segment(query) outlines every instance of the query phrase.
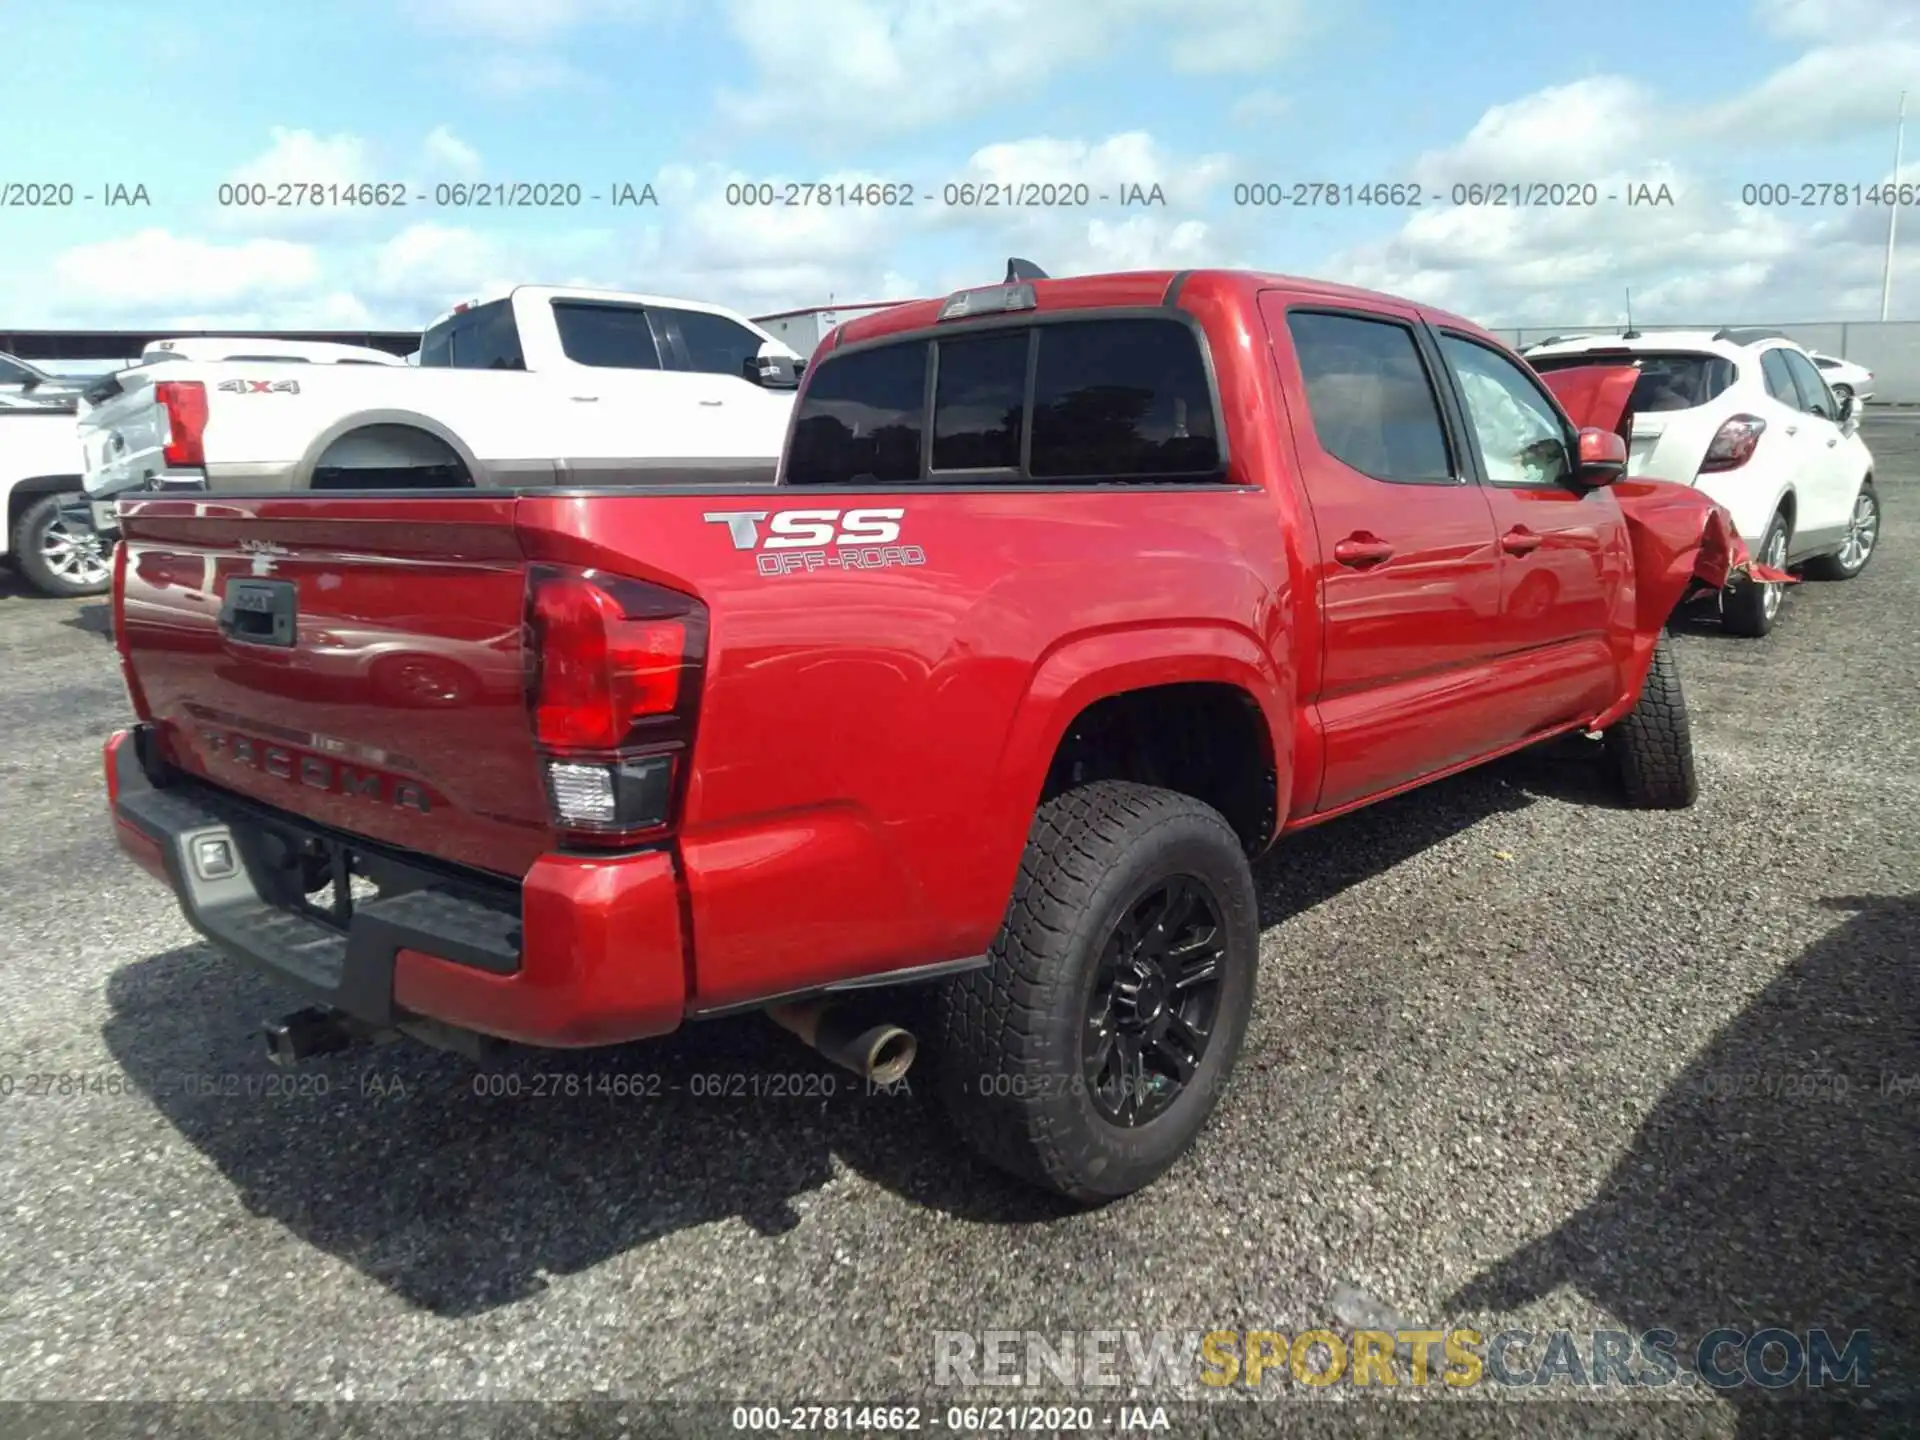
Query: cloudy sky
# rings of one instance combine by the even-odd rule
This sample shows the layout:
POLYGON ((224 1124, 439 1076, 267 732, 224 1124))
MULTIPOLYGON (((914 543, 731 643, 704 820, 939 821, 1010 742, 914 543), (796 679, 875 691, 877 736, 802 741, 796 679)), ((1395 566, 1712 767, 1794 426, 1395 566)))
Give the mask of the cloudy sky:
MULTIPOLYGON (((713 299, 751 312, 939 292, 996 278, 1011 253, 1058 273, 1220 263, 1345 280, 1437 302, 1494 326, 1617 322, 1629 286, 1639 322, 1786 322, 1878 316, 1887 211, 1834 200, 1892 177, 1894 115, 1904 85, 1920 122, 1920 5, 1916 0, 1621 0, 1581 8, 1530 0, 617 0, 63 0, 0 0, 10 138, 0 149, 0 326, 415 326, 480 288, 513 281, 586 284, 713 299), (802 182, 895 185, 912 205, 729 204, 802 182), (1236 204, 1310 185, 1411 187, 1422 204, 1236 204), (223 197, 283 199, 299 186, 391 185, 404 205, 222 205, 223 197), (1598 197, 1592 207, 1470 204, 1501 183, 1598 197), (524 182, 580 203, 504 209, 455 202, 524 182), (1088 202, 1040 208, 977 203, 1007 181, 1088 202), (947 204, 949 188, 972 184, 975 204, 947 204), (656 203, 616 207, 622 185, 656 203), (147 204, 106 204, 142 186, 147 204)), ((1903 211, 1891 313, 1920 319, 1920 204, 1903 211)), ((1920 188, 1920 123, 1900 178, 1920 188)))

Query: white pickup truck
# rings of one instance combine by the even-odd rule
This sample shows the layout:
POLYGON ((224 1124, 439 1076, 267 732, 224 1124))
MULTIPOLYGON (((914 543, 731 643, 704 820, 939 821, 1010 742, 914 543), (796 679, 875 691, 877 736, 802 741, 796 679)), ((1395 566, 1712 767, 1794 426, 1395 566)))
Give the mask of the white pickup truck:
POLYGON ((237 361, 148 365, 115 376, 116 395, 96 386, 79 424, 96 527, 110 530, 114 497, 139 489, 245 493, 305 489, 371 489, 639 483, 700 470, 716 482, 773 481, 802 364, 792 350, 742 317, 714 305, 624 293, 521 285, 496 298, 459 305, 426 329, 416 365, 395 369, 330 364, 298 367, 237 361))
MULTIPOLYGON (((83 491, 83 453, 76 427, 86 407, 83 395, 107 384, 107 377, 50 377, 9 357, 0 357, 0 506, 5 522, 0 532, 0 554, 36 591, 66 597, 103 593, 109 580, 107 536, 99 534, 83 491), (30 375, 32 385, 7 384, 18 370, 30 375)), ((146 345, 137 368, 184 362, 301 362, 399 367, 403 359, 379 350, 339 344, 241 336, 165 339, 146 345)))

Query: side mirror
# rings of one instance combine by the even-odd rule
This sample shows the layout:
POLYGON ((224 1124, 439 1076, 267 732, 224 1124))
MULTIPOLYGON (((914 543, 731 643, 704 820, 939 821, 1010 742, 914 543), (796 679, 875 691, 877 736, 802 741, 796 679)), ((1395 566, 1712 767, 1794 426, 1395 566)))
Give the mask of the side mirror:
POLYGON ((1859 408, 1859 401, 1857 396, 1850 393, 1841 400, 1839 410, 1839 423, 1846 425, 1853 423, 1858 418, 1859 408))
POLYGON ((798 387, 801 363, 790 355, 773 352, 770 347, 764 347, 759 354, 743 362, 744 378, 765 388, 778 389, 790 389, 798 387))
POLYGON ((1611 484, 1625 476, 1628 460, 1627 444, 1618 433, 1593 427, 1580 429, 1578 437, 1578 456, 1574 479, 1583 486, 1595 488, 1611 484))

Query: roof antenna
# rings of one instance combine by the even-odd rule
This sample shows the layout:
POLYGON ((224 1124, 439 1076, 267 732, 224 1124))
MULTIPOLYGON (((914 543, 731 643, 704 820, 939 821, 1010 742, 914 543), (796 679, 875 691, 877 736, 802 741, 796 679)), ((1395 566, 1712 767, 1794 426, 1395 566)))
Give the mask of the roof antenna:
POLYGON ((1626 339, 1636 339, 1641 338, 1639 332, 1633 328, 1631 316, 1631 286, 1625 288, 1626 304, 1626 328, 1622 331, 1621 338, 1626 339))
POLYGON ((1010 257, 1007 263, 1006 283, 1011 284, 1016 282, 1042 280, 1050 278, 1046 272, 1032 262, 1016 257, 1010 257))

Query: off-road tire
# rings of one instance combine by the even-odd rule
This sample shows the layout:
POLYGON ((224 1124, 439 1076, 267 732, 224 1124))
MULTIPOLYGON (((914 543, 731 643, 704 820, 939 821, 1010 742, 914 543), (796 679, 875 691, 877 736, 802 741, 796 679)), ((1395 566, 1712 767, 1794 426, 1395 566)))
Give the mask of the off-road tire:
POLYGON ((97 581, 80 581, 60 573, 48 565, 41 550, 48 527, 58 521, 62 495, 50 494, 33 501, 20 513, 10 538, 10 556, 18 573, 41 594, 57 598, 70 598, 103 594, 111 587, 111 572, 97 581))
POLYGON ((1103 781, 1073 788, 1042 805, 1033 822, 1007 914, 985 966, 945 982, 935 996, 931 1039, 939 1093, 962 1139, 981 1157, 1011 1174, 1085 1204, 1098 1204, 1136 1191, 1162 1174, 1189 1148, 1211 1113, 1243 1040, 1255 986, 1259 934, 1256 896, 1245 848, 1218 811, 1184 794, 1127 782, 1103 781), (1174 875, 1196 879, 1218 910, 1224 947, 1212 1033, 1192 1077, 1162 1113, 1131 1129, 1114 1123, 1096 1109, 1083 1077, 1083 1048, 1100 956, 1115 928, 1138 899, 1174 875))
POLYGON ((1694 803, 1698 789, 1687 706, 1670 637, 1663 631, 1656 643, 1651 664, 1636 707, 1605 733, 1605 748, 1629 806, 1638 809, 1683 809, 1694 803))
MULTIPOLYGON (((1735 581, 1723 595, 1721 612, 1723 628, 1732 634, 1747 638, 1762 638, 1770 633, 1777 621, 1777 611, 1769 615, 1766 603, 1767 584, 1745 579, 1735 581)), ((1785 513, 1776 513, 1753 553, 1756 561, 1771 552, 1776 532, 1790 534, 1785 513)))

